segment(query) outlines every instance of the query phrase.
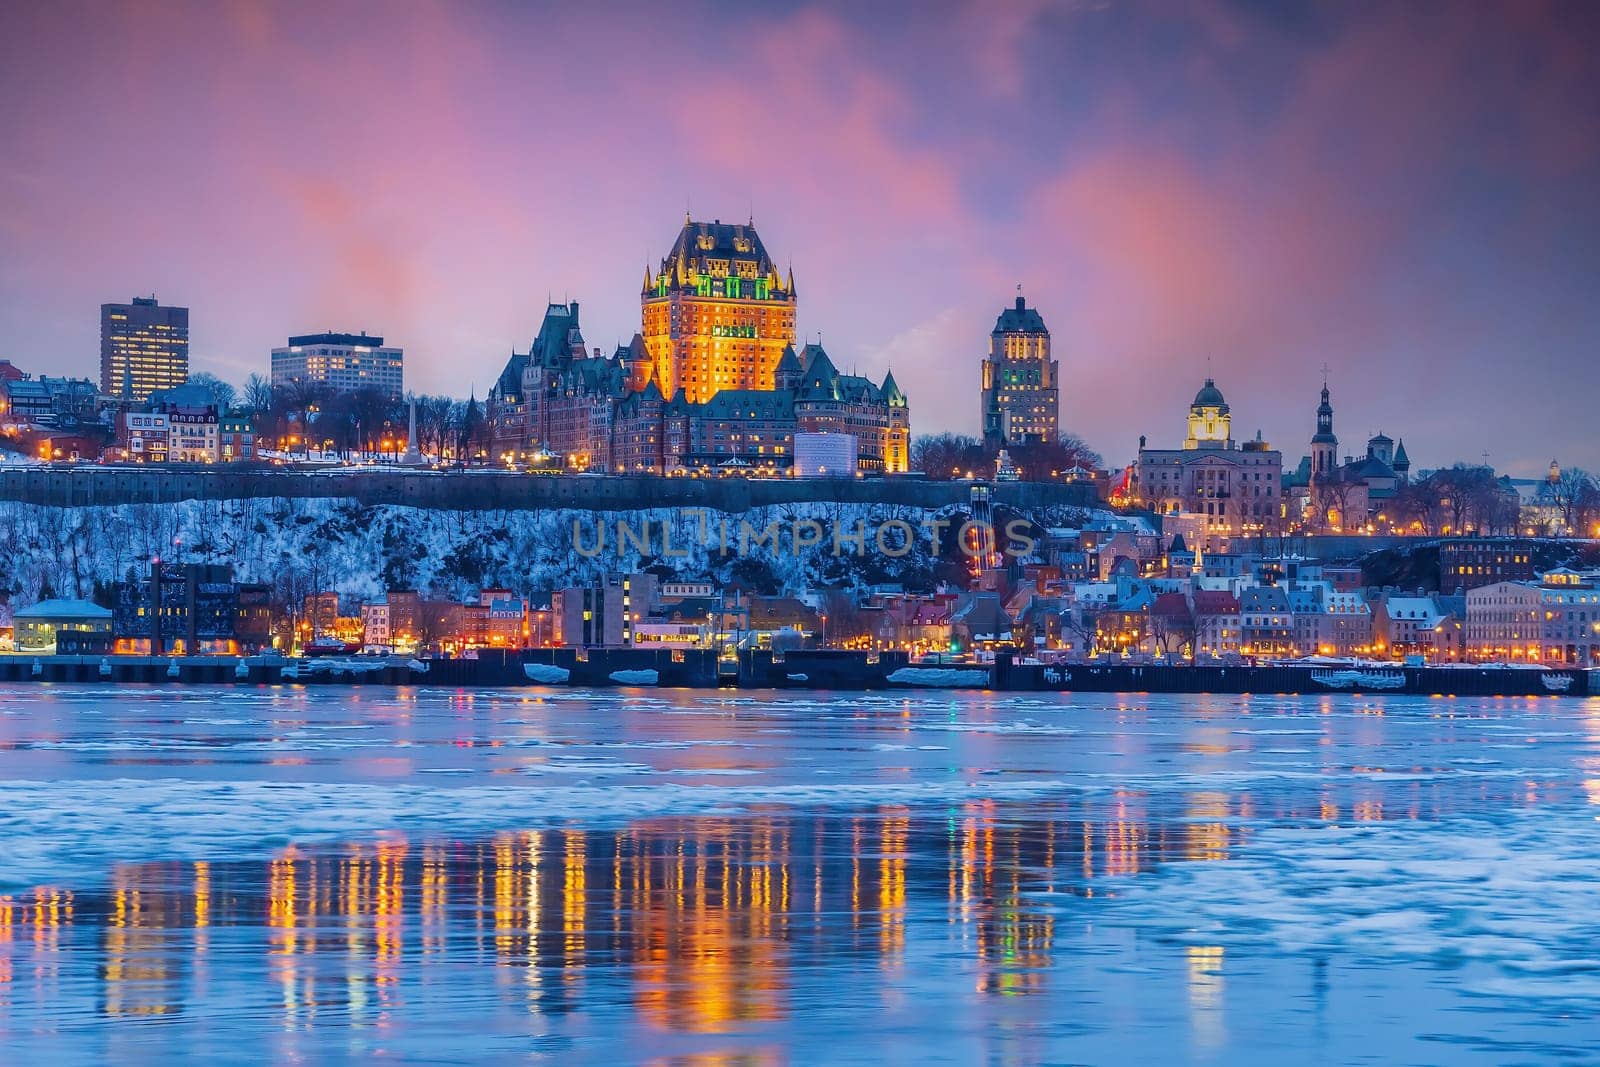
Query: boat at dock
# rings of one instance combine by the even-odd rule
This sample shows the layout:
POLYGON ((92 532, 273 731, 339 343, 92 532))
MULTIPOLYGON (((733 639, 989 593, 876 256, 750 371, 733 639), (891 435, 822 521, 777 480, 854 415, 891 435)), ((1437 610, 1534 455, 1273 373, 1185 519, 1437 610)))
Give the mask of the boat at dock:
POLYGON ((1394 670, 1355 669, 1336 670, 1325 669, 1311 672, 1312 682, 1330 689, 1347 690, 1396 690, 1405 687, 1406 677, 1402 671, 1394 670))

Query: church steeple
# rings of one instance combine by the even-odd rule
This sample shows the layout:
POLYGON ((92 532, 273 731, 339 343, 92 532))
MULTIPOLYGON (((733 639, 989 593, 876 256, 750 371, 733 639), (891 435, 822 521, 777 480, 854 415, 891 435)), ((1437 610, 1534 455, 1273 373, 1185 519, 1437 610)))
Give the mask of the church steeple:
POLYGON ((1313 478, 1325 477, 1333 472, 1337 464, 1338 441, 1333 429, 1333 410, 1331 405, 1329 388, 1324 380, 1316 415, 1317 429, 1311 440, 1311 472, 1313 478))

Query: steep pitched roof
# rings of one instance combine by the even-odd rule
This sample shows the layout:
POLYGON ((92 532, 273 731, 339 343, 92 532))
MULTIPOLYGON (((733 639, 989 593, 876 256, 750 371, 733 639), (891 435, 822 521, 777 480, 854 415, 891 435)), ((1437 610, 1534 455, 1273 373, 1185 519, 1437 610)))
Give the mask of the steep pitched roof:
POLYGON ((1025 299, 1019 295, 1012 306, 1008 307, 998 316, 993 333, 1049 333, 1037 310, 1026 306, 1025 299))
POLYGON ((830 358, 820 344, 807 344, 804 349, 802 360, 804 367, 802 379, 795 399, 804 400, 842 400, 838 373, 830 358))
POLYGON ((529 357, 525 354, 520 354, 513 351, 499 377, 491 388, 490 397, 505 401, 515 402, 520 399, 523 373, 527 365, 529 357))
POLYGON ((1182 592, 1169 592, 1158 595, 1151 606, 1151 614, 1169 618, 1189 618, 1191 613, 1187 599, 1182 592))
POLYGON ((1238 614, 1240 610, 1239 601, 1230 592, 1215 590, 1195 590, 1191 596, 1195 615, 1229 615, 1238 614))
POLYGON ((793 418, 793 396, 788 390, 721 390, 700 405, 702 415, 713 419, 730 420, 746 418, 783 419, 793 418))
POLYGON ((797 376, 802 373, 803 368, 798 356, 792 346, 786 344, 775 368, 775 376, 781 376, 787 374, 797 376))
POLYGON ((530 346, 529 358, 538 366, 554 369, 559 367, 574 355, 574 348, 581 353, 584 344, 579 324, 579 306, 575 301, 569 304, 549 304, 537 335, 530 346))
POLYGON ((67 619, 109 619, 113 615, 110 610, 85 600, 53 599, 39 602, 27 608, 14 611, 14 618, 67 619))
POLYGON ((887 372, 881 387, 881 393, 884 400, 892 407, 903 407, 907 405, 907 399, 896 382, 891 371, 887 372))
MULTIPOLYGON (((687 217, 669 253, 661 262, 661 273, 671 287, 691 284, 696 275, 712 274, 710 260, 725 261, 730 267, 730 275, 739 276, 731 264, 741 261, 754 262, 754 276, 767 278, 775 291, 793 296, 793 277, 791 268, 787 285, 780 282, 776 267, 752 224, 695 221, 687 217)), ((646 271, 646 294, 652 280, 646 271)))
POLYGON ((1244 589, 1240 600, 1240 610, 1247 612, 1287 612, 1289 608, 1288 598, 1280 587, 1272 586, 1259 586, 1244 589))

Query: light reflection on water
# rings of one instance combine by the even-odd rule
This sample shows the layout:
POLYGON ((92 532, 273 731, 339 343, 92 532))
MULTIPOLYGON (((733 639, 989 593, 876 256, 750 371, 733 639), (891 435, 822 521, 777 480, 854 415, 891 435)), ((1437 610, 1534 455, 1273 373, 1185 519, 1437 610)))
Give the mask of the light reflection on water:
POLYGON ((147 843, 116 837, 117 859, 73 863, 73 842, 47 818, 36 822, 62 877, 0 898, 0 1046, 29 1059, 355 1060, 373 1057, 687 1063, 947 1061, 1275 1062, 1299 1048, 1333 1063, 1375 1055, 1432 1062, 1593 1059, 1600 969, 1592 960, 1600 895, 1579 875, 1600 859, 1592 813, 1600 704, 1562 701, 1481 702, 1099 698, 1073 705, 981 695, 832 703, 825 698, 717 699, 677 693, 530 703, 524 694, 403 694, 390 699, 279 691, 260 707, 157 694, 114 705, 61 689, 0 727, 0 771, 45 799, 85 786, 138 803, 142 790, 178 777, 216 803, 215 824, 198 841, 152 806, 147 843), (391 782, 396 758, 452 814, 443 827, 386 826, 383 813, 342 808, 335 785, 391 782), (532 797, 593 790, 594 816, 499 825, 475 806, 509 772, 532 797), (292 787, 304 831, 289 845, 253 845, 249 785, 292 787), (816 781, 950 786, 952 799, 894 803, 793 790, 816 781), (673 813, 668 781, 729 797, 726 811, 673 813), (661 795, 661 815, 604 806, 610 791, 661 795), (1519 995, 1516 980, 1554 975, 1556 997, 1519 995), (1050 774, 1037 796, 997 795, 1050 774), (1317 940, 1319 898, 1338 937, 1317 940), (1524 858, 1545 863, 1526 883, 1513 880, 1524 858), (1236 883, 1197 877, 1206 869, 1247 874, 1236 883), (1393 926, 1410 906, 1424 919, 1393 926))

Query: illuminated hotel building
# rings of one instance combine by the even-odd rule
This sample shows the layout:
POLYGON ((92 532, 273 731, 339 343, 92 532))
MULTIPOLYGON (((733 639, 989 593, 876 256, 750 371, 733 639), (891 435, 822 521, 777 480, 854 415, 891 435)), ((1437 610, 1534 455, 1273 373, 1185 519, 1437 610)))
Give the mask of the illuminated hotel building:
POLYGON ((319 387, 333 393, 352 392, 372 387, 393 398, 403 393, 403 349, 385 345, 381 336, 330 333, 289 337, 288 346, 272 349, 272 385, 274 389, 303 385, 319 387))
POLYGON ((795 290, 792 271, 782 279, 752 225, 695 222, 686 216, 684 226, 656 275, 646 268, 641 296, 644 340, 650 360, 636 367, 628 388, 637 393, 652 379, 664 398, 673 399, 681 389, 688 403, 703 403, 720 390, 773 390, 774 373, 786 347, 795 341, 795 290))
POLYGON ((1053 444, 1059 437, 1058 363, 1051 359, 1050 334, 1037 310, 1026 306, 1023 296, 1017 296, 1014 307, 1003 310, 991 334, 989 353, 982 366, 981 419, 985 444, 991 448, 1029 444, 1053 444))
POLYGON ((121 400, 144 401, 152 392, 183 386, 188 379, 189 308, 161 306, 153 296, 149 298, 134 298, 130 304, 101 304, 100 390, 104 394, 121 400))
POLYGON ((642 331, 608 357, 585 346, 577 301, 548 305, 537 336, 526 354, 513 352, 488 396, 488 420, 496 459, 511 464, 536 458, 568 470, 670 474, 689 471, 781 475, 791 470, 795 433, 843 433, 857 438, 857 469, 864 473, 904 473, 909 469, 910 403, 890 373, 879 383, 858 374, 842 374, 818 343, 795 350, 795 291, 792 274, 781 280, 752 226, 687 221, 658 275, 646 270, 642 302, 642 331))

